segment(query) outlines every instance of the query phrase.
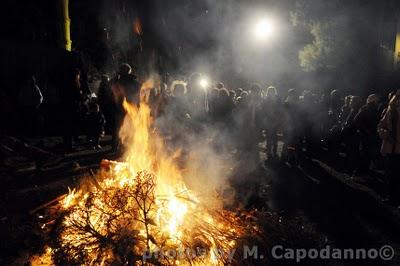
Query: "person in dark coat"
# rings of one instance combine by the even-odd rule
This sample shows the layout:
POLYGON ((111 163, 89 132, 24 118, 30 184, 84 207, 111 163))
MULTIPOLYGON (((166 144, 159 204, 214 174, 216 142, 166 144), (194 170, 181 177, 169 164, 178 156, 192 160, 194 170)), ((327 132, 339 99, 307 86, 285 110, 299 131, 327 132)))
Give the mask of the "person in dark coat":
POLYGON ((73 147, 73 137, 80 133, 82 118, 87 111, 86 107, 86 103, 88 96, 83 90, 81 84, 81 73, 79 69, 76 68, 71 71, 67 72, 66 81, 61 91, 62 104, 61 105, 62 114, 61 120, 63 121, 63 125, 64 137, 63 135, 64 148, 67 150, 71 150, 73 147))
POLYGON ((300 129, 300 116, 299 95, 295 89, 291 89, 288 91, 288 95, 283 105, 284 131, 285 147, 283 151, 287 154, 287 161, 291 164, 298 164, 298 158, 301 134, 300 129))
POLYGON ((382 142, 381 149, 381 153, 385 160, 385 173, 388 183, 388 189, 390 200, 397 205, 400 204, 400 180, 399 176, 400 168, 400 89, 394 95, 390 101, 383 116, 378 125, 378 132, 382 142))
POLYGON ((114 118, 116 110, 116 104, 111 88, 110 80, 108 76, 107 75, 103 75, 98 89, 98 103, 100 107, 100 110, 103 114, 107 122, 106 121, 105 129, 106 133, 112 134, 113 128, 115 127, 114 125, 115 121, 114 118))
POLYGON ((356 170, 355 174, 364 174, 368 172, 371 162, 376 161, 379 155, 379 137, 376 129, 380 119, 380 116, 378 108, 378 101, 379 99, 377 95, 372 94, 367 97, 367 103, 361 107, 358 113, 354 119, 354 125, 358 130, 360 134, 360 148, 361 160, 360 164, 356 170))
POLYGON ((271 86, 267 88, 265 100, 263 104, 263 110, 262 110, 264 118, 263 121, 264 126, 263 126, 266 131, 266 135, 267 147, 268 158, 277 157, 277 152, 278 140, 277 136, 279 123, 280 107, 277 91, 275 87, 271 86))
POLYGON ((344 104, 341 109, 339 116, 339 124, 342 125, 346 122, 346 119, 349 114, 351 110, 351 104, 352 95, 347 95, 344 100, 344 104))
POLYGON ((19 123, 19 128, 24 130, 20 132, 25 132, 25 130, 30 131, 28 132, 36 133, 37 126, 36 125, 39 106, 43 103, 43 98, 42 93, 36 82, 36 78, 34 76, 30 76, 26 81, 26 83, 20 88, 18 96, 18 101, 17 105, 19 113, 18 119, 19 123))
POLYGON ((132 67, 128 64, 125 63, 121 65, 117 74, 111 81, 111 88, 113 95, 115 103, 114 118, 112 118, 114 128, 112 130, 112 142, 113 150, 117 150, 119 146, 119 138, 118 136, 119 130, 122 124, 125 113, 123 106, 123 101, 125 99, 132 104, 138 105, 140 102, 140 86, 141 86, 136 77, 132 72, 132 67))
POLYGON ((114 87, 118 87, 119 93, 122 93, 123 97, 124 97, 130 102, 134 104, 139 104, 140 98, 140 84, 137 79, 137 78, 132 72, 132 68, 129 64, 125 63, 120 66, 120 67, 116 77, 113 79, 112 84, 114 87))
POLYGON ((345 150, 347 157, 351 160, 349 160, 353 165, 349 166, 354 169, 359 164, 360 156, 360 140, 359 133, 355 124, 354 119, 358 113, 362 105, 361 97, 356 96, 352 96, 350 102, 350 111, 347 117, 344 121, 341 131, 341 139, 345 146, 345 150))
POLYGON ((231 97, 230 96, 229 91, 222 85, 219 89, 217 85, 218 91, 216 109, 216 118, 217 122, 219 122, 225 125, 229 125, 232 124, 232 112, 234 107, 234 103, 231 97))
POLYGON ((104 126, 106 122, 103 114, 101 113, 99 105, 95 102, 91 102, 90 104, 89 102, 89 110, 86 116, 87 136, 87 137, 89 141, 89 145, 94 149, 101 149, 100 142, 99 144, 100 136, 103 134, 104 130, 104 126))

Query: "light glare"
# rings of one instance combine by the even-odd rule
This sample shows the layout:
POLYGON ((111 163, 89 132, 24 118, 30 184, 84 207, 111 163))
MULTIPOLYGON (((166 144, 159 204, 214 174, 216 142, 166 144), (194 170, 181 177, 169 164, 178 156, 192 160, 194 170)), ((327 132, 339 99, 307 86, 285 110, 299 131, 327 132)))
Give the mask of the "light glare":
POLYGON ((208 81, 207 80, 203 78, 203 79, 200 80, 200 85, 204 90, 208 85, 208 81))
POLYGON ((267 19, 263 19, 259 21, 258 21, 256 25, 255 26, 255 35, 257 39, 261 40, 265 39, 270 36, 273 32, 273 24, 271 20, 267 19))

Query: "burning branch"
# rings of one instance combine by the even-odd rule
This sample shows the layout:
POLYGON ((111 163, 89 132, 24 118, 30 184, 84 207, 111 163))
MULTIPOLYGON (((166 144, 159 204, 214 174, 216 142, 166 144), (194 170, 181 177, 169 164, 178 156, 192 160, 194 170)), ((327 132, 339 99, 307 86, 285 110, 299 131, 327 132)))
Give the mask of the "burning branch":
POLYGON ((232 212, 219 209, 211 209, 199 200, 184 184, 181 171, 173 164, 173 160, 161 151, 160 140, 151 131, 150 109, 145 104, 137 107, 124 103, 128 114, 122 131, 130 135, 123 137, 129 146, 125 162, 102 161, 99 173, 80 188, 72 191, 59 202, 61 206, 58 221, 54 225, 54 240, 50 244, 51 252, 46 251, 47 256, 51 254, 56 265, 183 265, 212 265, 235 264, 229 258, 223 255, 235 249, 249 236, 253 237, 259 233, 255 223, 232 212), (174 255, 164 253, 173 251, 174 255))

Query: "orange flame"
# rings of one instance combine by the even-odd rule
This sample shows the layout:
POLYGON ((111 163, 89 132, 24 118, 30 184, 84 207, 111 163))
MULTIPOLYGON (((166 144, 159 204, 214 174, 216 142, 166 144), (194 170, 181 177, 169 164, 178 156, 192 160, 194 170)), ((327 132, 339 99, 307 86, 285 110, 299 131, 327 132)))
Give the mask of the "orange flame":
MULTIPOLYGON (((126 100, 122 103, 127 113, 119 136, 127 149, 123 162, 115 162, 103 160, 101 170, 96 178, 96 185, 71 191, 60 203, 67 214, 63 219, 63 230, 60 235, 61 248, 72 250, 70 256, 76 260, 80 259, 81 254, 88 256, 90 265, 110 265, 106 262, 115 259, 112 249, 106 250, 95 241, 98 234, 102 238, 110 235, 110 230, 115 227, 112 235, 117 234, 126 229, 129 234, 136 232, 140 238, 150 238, 145 246, 137 244, 139 254, 144 252, 146 248, 154 252, 159 248, 159 244, 172 248, 176 248, 182 245, 196 246, 196 241, 208 246, 208 257, 198 261, 181 262, 177 260, 172 264, 193 265, 220 265, 224 263, 212 252, 218 248, 234 249, 235 243, 231 237, 240 237, 244 230, 230 212, 225 215, 217 214, 216 210, 207 209, 200 201, 193 191, 189 190, 184 183, 182 172, 174 162, 174 156, 169 154, 165 151, 163 141, 152 129, 152 119, 150 115, 150 108, 144 101, 138 106, 130 104, 126 100), (143 217, 137 217, 138 202, 121 197, 120 191, 134 191, 138 189, 137 184, 141 184, 140 173, 151 173, 155 180, 150 180, 150 185, 154 185, 154 201, 147 214, 143 217), (110 217, 117 217, 115 222, 111 224, 106 221, 110 217), (114 208, 117 204, 124 205, 124 210, 114 208), (85 231, 86 227, 90 229, 95 235, 85 231), (149 221, 152 227, 145 225, 149 221)), ((150 81, 143 84, 142 89, 153 85, 150 81)), ((44 256, 50 256, 53 250, 47 249, 44 256)))
POLYGON ((134 20, 133 27, 134 31, 137 35, 141 36, 139 35, 142 35, 142 26, 141 22, 139 18, 137 18, 134 20))

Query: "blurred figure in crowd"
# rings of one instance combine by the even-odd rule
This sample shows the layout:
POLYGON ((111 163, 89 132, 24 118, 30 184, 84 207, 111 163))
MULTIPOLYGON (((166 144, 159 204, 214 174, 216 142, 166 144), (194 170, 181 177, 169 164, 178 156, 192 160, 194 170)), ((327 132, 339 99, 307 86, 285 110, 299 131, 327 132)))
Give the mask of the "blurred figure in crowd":
POLYGON ((216 122, 222 123, 223 125, 227 126, 231 125, 232 117, 232 112, 234 107, 234 103, 231 97, 230 96, 229 92, 224 86, 222 83, 218 83, 216 87, 217 87, 218 91, 216 103, 216 114, 215 118, 216 122))
POLYGON ((341 139, 345 146, 345 150, 347 155, 350 160, 348 161, 353 165, 349 166, 353 169, 359 164, 360 156, 360 137, 354 119, 358 113, 360 108, 361 108, 362 104, 361 98, 357 96, 352 96, 350 100, 350 111, 345 120, 342 127, 341 132, 341 139))
POLYGON ((288 95, 284 103, 283 109, 284 115, 284 127, 285 143, 285 147, 284 152, 286 153, 288 162, 292 164, 297 164, 298 162, 299 143, 300 135, 299 128, 300 130, 300 120, 299 99, 299 95, 295 89, 288 89, 288 95))
POLYGON ((94 101, 93 101, 89 103, 89 108, 88 112, 86 116, 87 134, 87 138, 90 146, 94 149, 100 149, 103 147, 101 147, 99 142, 100 138, 104 133, 104 126, 106 122, 106 121, 103 114, 101 113, 99 105, 94 101))
POLYGON ((347 95, 344 100, 344 104, 341 108, 341 110, 339 116, 339 124, 342 125, 345 123, 348 116, 351 110, 351 106, 350 104, 352 97, 352 95, 347 95))
POLYGON ((355 127, 359 130, 360 136, 360 148, 361 160, 354 174, 364 174, 368 172, 370 167, 371 162, 376 162, 379 152, 379 137, 376 129, 379 122, 380 116, 378 109, 379 102, 379 98, 376 94, 372 94, 368 96, 368 97, 365 105, 361 107, 358 113, 354 119, 354 123, 355 127))
POLYGON ((385 172, 388 182, 390 198, 395 204, 400 204, 400 180, 399 176, 400 170, 400 91, 399 89, 390 101, 387 109, 383 117, 380 121, 378 127, 378 132, 380 137, 382 141, 381 149, 381 153, 385 158, 385 172))
POLYGON ((137 80, 136 76, 132 72, 132 68, 129 64, 125 63, 120 66, 116 76, 111 80, 111 88, 115 104, 114 117, 110 120, 113 126, 112 133, 112 147, 115 152, 119 146, 119 140, 118 133, 122 123, 125 113, 123 107, 123 103, 124 99, 133 104, 139 104, 140 98, 140 84, 137 80))
POLYGON ((73 147, 73 137, 78 136, 83 127, 83 118, 87 111, 87 103, 89 96, 87 93, 87 90, 84 90, 81 84, 81 74, 80 70, 76 68, 68 74, 71 74, 67 78, 65 86, 62 90, 62 97, 63 101, 61 106, 62 118, 64 119, 63 123, 64 131, 64 145, 66 150, 71 150, 73 147))
POLYGON ((207 94, 208 96, 208 85, 204 83, 202 87, 201 82, 204 78, 202 74, 196 72, 191 74, 189 78, 186 86, 187 92, 187 99, 192 105, 191 111, 190 113, 192 117, 198 120, 204 120, 208 111, 209 107, 208 99, 207 94))
POLYGON ((110 78, 106 75, 101 76, 101 81, 98 90, 98 103, 100 107, 100 109, 104 116, 106 121, 105 129, 106 133, 111 134, 116 125, 114 125, 115 121, 114 118, 116 110, 117 109, 115 100, 111 89, 110 78))
POLYGON ((137 79, 137 78, 132 72, 132 68, 129 64, 125 63, 120 66, 116 77, 113 79, 112 84, 114 86, 113 90, 116 93, 121 94, 130 102, 134 104, 139 104, 140 96, 140 84, 137 79))
POLYGON ((21 130, 26 132, 27 131, 37 133, 36 123, 37 121, 37 116, 39 107, 43 102, 43 96, 41 91, 36 82, 36 78, 33 76, 29 76, 27 79, 25 84, 19 89, 17 108, 18 106, 18 121, 21 123, 18 123, 21 130), (20 122, 25 121, 22 123, 20 122))
POLYGON ((270 158, 277 157, 277 146, 278 142, 277 135, 280 112, 280 105, 278 99, 277 91, 275 87, 271 86, 267 88, 265 95, 265 100, 263 104, 263 124, 266 131, 266 139, 268 159, 270 158))

